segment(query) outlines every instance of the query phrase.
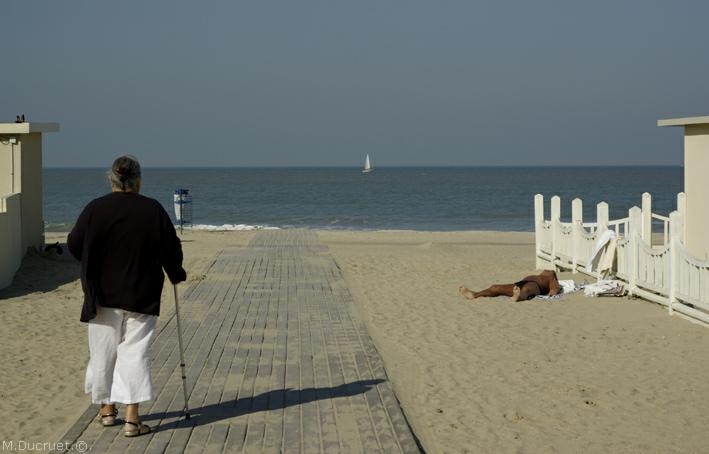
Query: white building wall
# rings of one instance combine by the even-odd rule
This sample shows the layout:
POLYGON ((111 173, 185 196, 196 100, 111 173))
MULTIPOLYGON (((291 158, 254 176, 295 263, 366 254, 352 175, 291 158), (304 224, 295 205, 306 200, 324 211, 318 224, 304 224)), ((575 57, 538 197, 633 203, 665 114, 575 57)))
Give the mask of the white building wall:
POLYGON ((692 255, 700 259, 708 259, 709 251, 709 176, 707 172, 709 168, 709 125, 704 124, 700 125, 686 125, 685 130, 685 158, 684 162, 686 206, 685 221, 685 246, 692 255))
POLYGON ((20 267, 25 251, 22 245, 21 199, 21 194, 13 194, 6 196, 0 197, 0 289, 8 286, 12 281, 16 272, 20 267))
POLYGON ((42 160, 42 133, 59 131, 59 126, 55 123, 0 123, 0 289, 8 286, 12 281, 28 248, 42 250, 44 243, 42 160))

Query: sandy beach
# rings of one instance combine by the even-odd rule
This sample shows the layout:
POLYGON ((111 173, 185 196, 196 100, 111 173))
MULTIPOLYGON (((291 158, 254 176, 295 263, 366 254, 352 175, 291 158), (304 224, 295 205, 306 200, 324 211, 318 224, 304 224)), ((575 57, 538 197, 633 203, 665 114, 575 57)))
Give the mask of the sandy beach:
MULTIPOLYGON (((477 290, 492 283, 512 282, 534 271, 532 233, 500 232, 320 231, 319 235, 342 270, 359 314, 366 321, 411 426, 427 452, 703 452, 709 443, 709 434, 704 429, 704 413, 709 403, 708 363, 709 329, 669 315, 662 307, 644 301, 621 298, 587 298, 580 294, 565 295, 562 299, 511 303, 505 298, 465 300, 456 291, 461 283, 477 290)), ((66 252, 60 256, 28 255, 12 286, 0 292, 0 344, 0 411, 7 417, 0 427, 0 440, 57 441, 88 405, 89 399, 83 392, 83 373, 88 356, 85 326, 78 321, 82 297, 78 280, 79 266, 66 252)), ((254 232, 187 232, 182 236, 189 279, 200 279, 221 247, 246 245, 254 232)), ((170 292, 164 292, 162 316, 170 313, 173 305, 170 292)), ((47 234, 47 243, 65 242, 65 234, 47 234)), ((562 278, 583 281, 584 275, 563 274, 562 278)))

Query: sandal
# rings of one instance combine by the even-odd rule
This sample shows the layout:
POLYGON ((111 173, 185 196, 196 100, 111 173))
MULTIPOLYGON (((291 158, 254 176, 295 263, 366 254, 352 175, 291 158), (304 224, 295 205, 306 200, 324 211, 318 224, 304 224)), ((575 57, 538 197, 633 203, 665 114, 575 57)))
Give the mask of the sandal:
POLYGON ((117 409, 114 409, 111 413, 103 414, 102 415, 99 411, 99 420, 103 427, 108 427, 116 425, 116 418, 118 414, 118 413, 117 409))
POLYGON ((150 434, 151 430, 150 426, 141 423, 140 421, 136 422, 125 421, 124 430, 124 436, 129 437, 134 437, 146 434, 150 434), (136 427, 133 429, 126 429, 127 424, 136 427))

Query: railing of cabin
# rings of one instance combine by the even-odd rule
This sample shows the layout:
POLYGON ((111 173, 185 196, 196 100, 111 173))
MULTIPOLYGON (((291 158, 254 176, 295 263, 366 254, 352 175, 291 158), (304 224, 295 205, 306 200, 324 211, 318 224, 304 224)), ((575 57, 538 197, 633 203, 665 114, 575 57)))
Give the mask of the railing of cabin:
POLYGON ((560 199, 556 196, 551 199, 551 220, 543 220, 544 201, 541 195, 535 196, 535 237, 537 267, 542 268, 546 262, 554 267, 594 275, 589 269, 588 262, 597 238, 606 230, 613 230, 616 234, 616 260, 613 272, 617 278, 628 283, 629 294, 668 306, 670 314, 676 311, 709 323, 709 261, 696 259, 687 252, 683 245, 683 223, 685 208, 685 196, 681 192, 677 197, 677 210, 667 216, 651 213, 651 196, 646 193, 643 197, 643 209, 636 207, 630 209, 627 218, 608 220, 608 204, 600 203, 597 207, 597 219, 595 223, 583 222, 581 215, 582 202, 576 198, 572 203, 572 222, 560 222, 560 199), (662 244, 653 245, 653 222, 663 227, 655 239, 662 238, 662 244))

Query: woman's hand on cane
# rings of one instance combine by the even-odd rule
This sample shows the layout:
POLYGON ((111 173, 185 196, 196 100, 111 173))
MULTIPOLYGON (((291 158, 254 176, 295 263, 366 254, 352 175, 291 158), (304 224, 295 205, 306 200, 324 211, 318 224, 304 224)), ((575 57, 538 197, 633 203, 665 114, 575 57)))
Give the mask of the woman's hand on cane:
POLYGON ((168 273, 168 277, 171 282, 173 285, 177 285, 178 283, 186 281, 187 277, 186 271, 181 267, 179 269, 174 271, 175 272, 168 273))

